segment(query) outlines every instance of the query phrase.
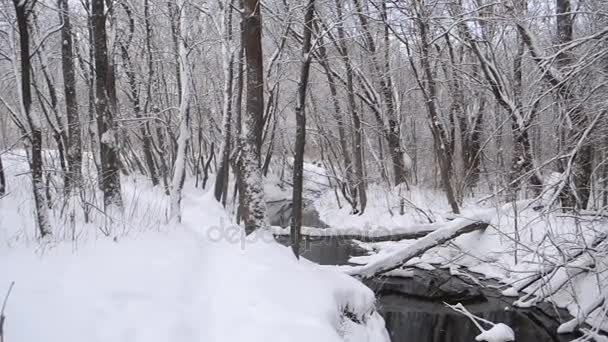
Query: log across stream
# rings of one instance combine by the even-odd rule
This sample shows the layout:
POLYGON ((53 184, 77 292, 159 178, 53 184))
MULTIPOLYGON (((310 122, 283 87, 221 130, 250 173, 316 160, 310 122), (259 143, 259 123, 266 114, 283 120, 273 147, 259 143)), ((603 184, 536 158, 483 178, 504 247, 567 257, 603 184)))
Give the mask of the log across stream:
MULTIPOLYGON (((572 335, 559 335, 555 332, 560 323, 571 318, 564 310, 559 310, 547 303, 531 309, 514 308, 511 304, 515 298, 502 297, 499 290, 494 288, 498 283, 482 280, 482 286, 450 275, 448 270, 438 269, 432 271, 414 270, 411 278, 378 276, 364 281, 376 293, 379 311, 385 320, 387 329, 393 342, 467 342, 474 341, 479 332, 470 320, 446 307, 445 302, 452 304, 461 303, 474 314, 497 323, 501 322, 510 326, 515 332, 516 342, 570 341, 578 336, 572 335)), ((309 238, 302 242, 301 250, 304 257, 312 261, 327 265, 347 265, 350 257, 364 255, 368 252, 351 241, 335 237, 321 237, 309 238)), ((283 244, 289 244, 289 236, 281 236, 276 239, 283 244)))

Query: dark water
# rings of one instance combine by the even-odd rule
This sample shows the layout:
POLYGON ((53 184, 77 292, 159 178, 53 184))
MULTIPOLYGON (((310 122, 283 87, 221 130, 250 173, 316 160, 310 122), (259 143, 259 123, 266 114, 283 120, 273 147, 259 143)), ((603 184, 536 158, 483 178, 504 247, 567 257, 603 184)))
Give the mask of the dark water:
MULTIPOLYGON (((496 323, 505 323, 515 331, 516 342, 570 341, 578 336, 555 334, 559 324, 570 318, 564 310, 558 310, 549 305, 542 305, 536 308, 528 309, 513 308, 511 304, 515 299, 500 296, 499 290, 489 287, 497 284, 489 282, 483 287, 469 283, 457 277, 452 276, 445 270, 425 271, 415 269, 413 278, 379 277, 365 282, 376 293, 378 310, 385 320, 387 329, 393 342, 472 342, 480 332, 469 319, 445 306, 444 302, 455 304, 459 302, 474 314, 496 323)), ((318 238, 302 242, 303 256, 312 261, 322 264, 347 264, 350 256, 365 255, 366 251, 351 242, 335 238, 318 238)), ((277 238, 281 243, 288 244, 288 237, 277 238)))
MULTIPOLYGON (((269 218, 269 223, 274 226, 288 227, 292 214, 292 204, 291 200, 279 200, 277 201, 267 202, 267 214, 269 218)), ((314 207, 311 201, 304 199, 302 211, 302 225, 307 227, 328 228, 328 225, 320 219, 319 214, 314 207)))

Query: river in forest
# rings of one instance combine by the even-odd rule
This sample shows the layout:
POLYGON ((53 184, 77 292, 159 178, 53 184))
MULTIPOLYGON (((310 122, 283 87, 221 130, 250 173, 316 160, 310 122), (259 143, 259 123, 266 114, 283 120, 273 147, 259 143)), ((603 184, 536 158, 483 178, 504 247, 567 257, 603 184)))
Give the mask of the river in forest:
MULTIPOLYGON (((495 323, 504 323, 511 327, 515 333, 515 340, 519 342, 528 342, 571 341, 576 335, 560 335, 556 333, 559 324, 571 318, 567 312, 546 303, 530 309, 515 308, 511 304, 515 299, 501 296, 500 291, 494 287, 499 284, 488 280, 481 280, 482 287, 470 280, 450 275, 449 271, 444 269, 428 270, 414 269, 412 277, 406 278, 380 276, 364 282, 376 293, 378 310, 385 320, 387 329, 393 342, 467 342, 474 341, 479 332, 471 320, 447 307, 445 303, 453 304, 462 303, 472 313, 495 323)), ((368 252, 353 242, 336 237, 306 238, 300 248, 303 257, 323 265, 347 265, 350 257, 364 255, 368 252)), ((289 245, 289 237, 281 236, 276 239, 285 245, 289 245)))
MULTIPOLYGON (((449 271, 444 269, 428 270, 415 269, 411 278, 381 276, 364 282, 376 293, 378 310, 385 320, 387 329, 393 342, 467 342, 474 341, 479 332, 471 320, 447 307, 444 303, 454 304, 461 303, 473 314, 496 323, 504 323, 513 328, 517 342, 570 341, 578 336, 573 334, 567 335, 556 334, 557 326, 570 318, 565 310, 558 309, 546 303, 530 309, 515 308, 511 304, 515 298, 504 297, 496 287, 498 283, 487 280, 481 280, 482 287, 470 280, 450 275, 449 271)), ((349 257, 364 255, 368 252, 358 246, 354 242, 338 238, 325 237, 321 238, 306 238, 301 245, 302 256, 317 263, 327 265, 339 265, 348 264, 349 257)), ((289 237, 281 236, 276 239, 283 244, 289 245, 289 237)))
MULTIPOLYGON (((473 314, 493 322, 506 324, 514 330, 516 342, 553 342, 570 341, 579 336, 572 334, 556 334, 559 324, 571 318, 566 311, 545 303, 529 309, 516 308, 511 305, 515 298, 502 296, 497 288, 500 284, 494 281, 480 279, 481 286, 468 279, 452 276, 447 269, 438 268, 434 270, 413 269, 413 276, 408 278, 380 276, 364 282, 376 293, 378 311, 383 316, 392 342, 473 342, 479 331, 471 320, 447 307, 445 303, 454 304, 461 303, 473 314)), ((301 243, 302 256, 314 262, 324 265, 347 265, 351 257, 365 255, 369 252, 352 241, 337 237, 325 237, 305 238, 301 243)), ((291 203, 287 200, 268 203, 271 224, 285 226, 291 217, 291 203)), ((303 225, 331 229, 323 222, 310 202, 306 202, 303 211, 303 225)), ((277 236, 277 240, 282 244, 289 245, 289 236, 277 236)))

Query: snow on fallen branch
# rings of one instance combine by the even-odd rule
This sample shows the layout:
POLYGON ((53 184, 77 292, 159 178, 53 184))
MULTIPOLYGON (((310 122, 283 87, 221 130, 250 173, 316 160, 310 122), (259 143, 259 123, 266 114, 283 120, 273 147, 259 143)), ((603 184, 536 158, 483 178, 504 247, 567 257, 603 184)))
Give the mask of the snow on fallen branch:
POLYGON ((494 323, 477 316, 468 311, 461 303, 454 305, 445 304, 446 306, 455 311, 469 318, 481 332, 475 339, 476 341, 497 342, 504 342, 515 341, 514 331, 510 327, 503 323, 494 323), (481 326, 480 322, 488 325, 492 328, 486 330, 481 326))
POLYGON ((588 306, 581 308, 575 317, 569 321, 562 324, 558 327, 557 332, 560 334, 571 333, 578 327, 583 324, 590 314, 597 309, 603 306, 606 301, 605 297, 602 295, 593 302, 588 305, 588 306))
MULTIPOLYGON (((301 236, 316 238, 338 238, 342 240, 357 240, 363 242, 370 243, 390 241, 396 241, 410 239, 417 239, 425 236, 442 227, 445 224, 425 224, 423 225, 418 225, 402 228, 378 229, 373 230, 357 228, 350 229, 328 228, 302 227, 301 236)), ((272 230, 273 234, 279 236, 287 236, 291 234, 289 228, 284 228, 273 225, 272 230)))
POLYGON ((477 220, 466 218, 459 218, 447 223, 442 227, 417 240, 413 244, 393 252, 383 257, 374 260, 366 265, 362 266, 345 269, 345 273, 365 279, 396 269, 400 267, 412 258, 417 257, 433 247, 440 245, 461 235, 475 231, 482 230, 488 227, 489 223, 485 220, 477 220))

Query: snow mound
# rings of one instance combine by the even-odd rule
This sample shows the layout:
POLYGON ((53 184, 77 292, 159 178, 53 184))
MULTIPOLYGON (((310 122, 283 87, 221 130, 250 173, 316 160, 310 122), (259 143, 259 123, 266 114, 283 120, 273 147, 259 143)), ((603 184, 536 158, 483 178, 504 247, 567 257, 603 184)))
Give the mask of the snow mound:
POLYGON ((503 323, 496 323, 491 329, 484 331, 476 337, 476 341, 495 342, 504 342, 515 341, 515 336, 513 331, 510 327, 503 323))
POLYGON ((324 268, 303 259, 297 261, 289 249, 274 242, 256 241, 234 242, 210 240, 204 230, 194 230, 180 225, 173 231, 164 233, 148 232, 114 241, 110 239, 93 240, 79 246, 64 242, 35 251, 25 246, 0 249, 0 292, 4 293, 12 281, 16 283, 6 308, 6 340, 11 342, 42 341, 54 342, 99 341, 151 342, 172 341, 354 341, 389 341, 383 320, 374 309, 374 293, 358 281, 330 268, 324 268))

